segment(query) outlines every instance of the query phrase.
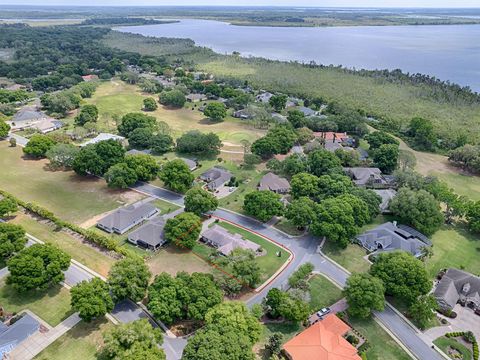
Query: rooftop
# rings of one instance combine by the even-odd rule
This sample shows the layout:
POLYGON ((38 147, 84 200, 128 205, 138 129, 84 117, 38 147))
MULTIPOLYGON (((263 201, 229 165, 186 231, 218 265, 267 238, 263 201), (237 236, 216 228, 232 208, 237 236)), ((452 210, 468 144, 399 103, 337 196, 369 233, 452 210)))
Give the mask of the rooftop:
POLYGON ((265 175, 260 181, 259 186, 259 190, 268 190, 276 192, 279 191, 287 191, 290 189, 290 185, 288 181, 284 178, 282 178, 275 174, 271 172, 265 175))
POLYGON ((233 234, 224 228, 218 225, 215 225, 208 229, 202 234, 202 238, 208 243, 215 246, 219 252, 224 255, 228 255, 237 248, 243 248, 241 249, 251 250, 255 252, 260 249, 260 245, 257 244, 245 239, 239 234, 233 234))
POLYGON ((157 216, 140 227, 129 234, 128 238, 130 242, 138 243, 139 242, 146 244, 154 248, 160 246, 165 243, 164 234, 165 219, 161 216, 157 216))
POLYGON ((95 144, 102 141, 106 141, 111 139, 119 141, 121 141, 125 140, 125 138, 121 136, 108 133, 100 133, 94 138, 87 141, 80 145, 81 146, 83 147, 91 144, 95 144))
POLYGON ((221 186, 227 182, 232 178, 232 174, 228 170, 218 167, 214 167, 201 174, 200 178, 208 183, 207 187, 211 190, 214 190, 221 186))
POLYGON ((442 307, 453 308, 459 299, 463 298, 466 300, 474 302, 478 306, 480 306, 480 278, 470 273, 457 269, 451 268, 446 272, 438 284, 434 292, 434 296, 442 307))
POLYGON ((35 333, 39 329, 40 325, 38 321, 28 314, 24 314, 22 318, 18 320, 13 324, 9 326, 2 325, 0 329, 0 357, 2 357, 11 350, 17 345, 35 333))
POLYGON ((127 228, 133 224, 144 218, 149 217, 150 214, 156 210, 155 206, 148 202, 139 202, 118 209, 103 218, 96 223, 100 225, 104 228, 116 229, 121 230, 127 228))

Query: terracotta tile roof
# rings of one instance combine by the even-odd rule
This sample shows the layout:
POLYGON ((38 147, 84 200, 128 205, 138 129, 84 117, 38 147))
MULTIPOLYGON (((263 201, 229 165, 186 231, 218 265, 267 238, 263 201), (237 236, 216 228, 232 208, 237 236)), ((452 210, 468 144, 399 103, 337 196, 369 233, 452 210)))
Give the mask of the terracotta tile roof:
POLYGON ((349 136, 345 133, 325 132, 314 132, 313 135, 317 138, 324 138, 327 140, 336 140, 343 141, 349 138, 349 136))
POLYGON ((289 341, 283 347, 292 360, 361 360, 361 358, 357 353, 357 349, 346 340, 343 337, 351 328, 335 315, 333 314, 327 316, 321 321, 317 322, 289 341))

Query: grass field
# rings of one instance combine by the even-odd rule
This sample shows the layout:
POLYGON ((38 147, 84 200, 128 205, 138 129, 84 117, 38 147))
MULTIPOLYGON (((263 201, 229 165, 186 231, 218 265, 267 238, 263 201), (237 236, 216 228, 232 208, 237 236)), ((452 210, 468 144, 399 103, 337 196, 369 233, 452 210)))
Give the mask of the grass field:
POLYGON ((19 312, 28 309, 52 326, 56 326, 63 320, 73 313, 70 306, 70 294, 68 290, 60 285, 56 285, 46 291, 36 292, 19 293, 10 286, 5 284, 5 280, 0 280, 0 304, 6 312, 19 312))
POLYGON ((442 337, 440 337, 433 341, 433 343, 441 349, 444 353, 449 354, 449 349, 451 348, 455 349, 461 354, 461 358, 455 357, 449 357, 453 359, 470 360, 472 359, 472 352, 464 345, 460 343, 456 340, 452 338, 442 337))
POLYGON ((371 265, 363 258, 366 254, 366 251, 357 244, 349 244, 345 250, 339 247, 334 243, 327 240, 324 245, 322 249, 323 253, 330 258, 351 272, 357 272, 359 273, 368 271, 371 265))
POLYGON ((160 199, 156 199, 151 202, 155 207, 159 209, 160 213, 160 215, 164 215, 172 212, 180 208, 180 206, 173 204, 169 202, 164 201, 160 199))
POLYGON ((70 255, 71 257, 102 275, 107 276, 108 272, 115 261, 114 259, 106 255, 87 244, 83 244, 80 240, 74 238, 65 232, 61 231, 55 231, 54 227, 37 221, 28 215, 18 212, 15 218, 10 222, 21 225, 28 233, 41 240, 55 245, 70 255))
POLYGON ((182 250, 173 245, 168 245, 147 258, 147 264, 153 275, 159 274, 163 272, 166 272, 173 275, 180 271, 185 271, 189 273, 200 272, 208 273, 213 269, 210 265, 198 256, 190 251, 182 250))
POLYGON ((96 353, 103 343, 102 333, 115 326, 110 322, 104 318, 100 320, 95 320, 90 323, 81 322, 58 339, 49 346, 34 358, 36 360, 92 360, 97 359, 96 353))
POLYGON ((342 291, 329 280, 321 275, 315 275, 309 280, 310 290, 310 306, 313 312, 317 311, 325 307, 327 307, 333 304, 342 298, 342 291))
POLYGON ((121 205, 138 200, 144 196, 132 191, 121 191, 108 189, 103 180, 81 177, 72 172, 58 171, 54 172, 47 169, 47 160, 26 160, 22 158, 22 147, 10 148, 7 141, 0 141, 0 169, 4 169, 0 174, 0 189, 9 192, 23 201, 34 202, 46 208, 64 220, 79 224, 97 215, 116 208, 121 205))

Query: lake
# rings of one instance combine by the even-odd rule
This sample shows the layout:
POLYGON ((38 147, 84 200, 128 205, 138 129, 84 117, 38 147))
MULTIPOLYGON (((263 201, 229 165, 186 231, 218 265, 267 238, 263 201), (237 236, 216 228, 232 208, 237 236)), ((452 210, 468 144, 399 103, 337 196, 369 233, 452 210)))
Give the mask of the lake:
POLYGON ((465 86, 469 86, 476 91, 480 91, 480 25, 397 26, 331 27, 262 27, 236 26, 217 21, 190 19, 171 24, 121 27, 115 30, 157 37, 190 38, 198 45, 208 47, 219 53, 231 53, 236 50, 243 56, 255 56, 278 60, 309 62, 313 60, 317 63, 327 65, 331 64, 360 69, 401 69, 405 72, 427 74, 465 86))

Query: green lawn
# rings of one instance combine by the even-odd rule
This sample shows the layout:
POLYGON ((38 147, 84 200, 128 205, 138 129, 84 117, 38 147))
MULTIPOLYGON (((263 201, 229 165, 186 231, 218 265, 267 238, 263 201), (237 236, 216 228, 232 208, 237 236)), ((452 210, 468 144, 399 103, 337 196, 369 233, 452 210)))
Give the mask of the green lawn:
POLYGON ((87 244, 82 244, 81 240, 74 238, 65 232, 61 231, 55 231, 55 228, 46 224, 39 222, 27 215, 19 212, 15 218, 11 222, 23 226, 28 233, 41 240, 55 245, 63 250, 76 260, 104 276, 107 276, 111 266, 116 262, 113 258, 106 255, 87 244))
POLYGON ((30 310, 45 321, 52 326, 56 326, 63 320, 73 313, 70 306, 70 294, 68 290, 60 285, 54 286, 47 291, 35 292, 19 293, 10 286, 5 284, 4 279, 0 283, 0 303, 6 312, 19 312, 26 309, 30 310))
POLYGON ((77 176, 73 171, 49 171, 47 167, 48 160, 26 160, 22 158, 23 154, 21 147, 10 148, 7 141, 0 141, 0 168, 7 171, 0 171, 0 189, 9 192, 23 201, 34 202, 46 208, 64 220, 75 223, 80 224, 93 217, 128 203, 138 200, 144 196, 131 191, 109 190, 103 180, 77 176))
POLYGON ((303 234, 305 232, 300 230, 288 220, 284 218, 282 218, 279 222, 275 224, 275 228, 276 228, 292 236, 299 236, 303 234))
POLYGON ((297 323, 265 323, 262 328, 263 330, 259 342, 255 345, 254 349, 259 358, 263 360, 268 360, 270 359, 269 355, 264 350, 265 345, 268 341, 269 337, 274 333, 281 333, 283 336, 282 342, 284 343, 291 339, 303 330, 304 328, 301 324, 297 323))
POLYGON ((359 273, 368 271, 371 265, 363 258, 366 254, 366 252, 363 248, 356 244, 349 244, 346 249, 342 249, 333 242, 327 240, 323 246, 322 250, 325 255, 333 260, 351 272, 357 272, 359 273))
POLYGON ((342 298, 342 291, 329 280, 321 275, 315 275, 309 280, 310 290, 310 305, 313 312, 317 311, 325 307, 327 307, 335 303, 342 298))
POLYGON ((433 278, 442 268, 454 267, 464 269, 475 274, 480 273, 480 237, 469 232, 460 225, 454 227, 445 225, 431 237, 433 245, 433 257, 426 261, 427 269, 433 278))
POLYGON ((472 175, 467 175, 457 172, 455 168, 452 172, 435 172, 434 170, 431 174, 436 176, 440 179, 444 181, 455 190, 456 193, 460 195, 466 196, 468 199, 477 201, 480 200, 480 177, 472 175))
MULTIPOLYGON (((436 339, 433 343, 441 349, 444 353, 448 355, 449 353, 449 349, 451 348, 455 349, 460 352, 463 356, 459 359, 468 360, 472 360, 472 352, 464 345, 460 343, 456 340, 452 338, 442 337, 436 339)), ((449 357, 453 359, 457 359, 459 358, 451 357, 449 357)))
POLYGON ((152 201, 152 204, 160 210, 160 214, 163 215, 170 213, 180 208, 180 206, 174 204, 169 202, 164 201, 160 199, 156 199, 152 201))
POLYGON ((90 322, 92 323, 81 322, 50 345, 34 358, 36 360, 93 360, 98 358, 96 355, 98 349, 102 346, 103 342, 102 333, 115 326, 110 322, 104 318, 103 319, 90 322))

